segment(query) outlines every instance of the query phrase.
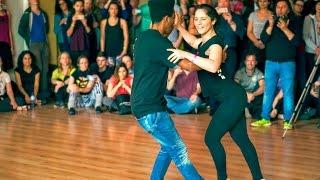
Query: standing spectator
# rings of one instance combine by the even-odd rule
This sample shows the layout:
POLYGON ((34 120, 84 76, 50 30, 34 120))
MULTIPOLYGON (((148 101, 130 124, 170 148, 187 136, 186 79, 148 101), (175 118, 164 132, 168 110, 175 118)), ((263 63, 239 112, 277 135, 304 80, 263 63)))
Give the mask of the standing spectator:
POLYGON ((241 16, 231 12, 230 0, 218 0, 217 11, 219 15, 219 18, 217 22, 217 26, 216 27, 218 32, 222 34, 224 41, 224 45, 228 45, 227 54, 227 58, 224 65, 226 70, 226 74, 231 78, 233 78, 238 66, 237 48, 238 40, 243 38, 245 34, 245 27, 242 21, 242 20, 241 16))
MULTIPOLYGON (((296 59, 295 57, 296 63, 296 72, 297 86, 296 91, 298 96, 300 96, 303 90, 308 77, 307 78, 308 75, 306 73, 306 64, 307 66, 305 55, 305 43, 302 41, 301 41, 297 48, 296 55, 296 59)), ((304 5, 304 1, 302 0, 294 0, 293 3, 293 12, 295 16, 297 23, 297 28, 298 26, 297 32, 297 36, 302 39, 303 34, 303 30, 304 16, 302 16, 302 13, 304 5)))
POLYGON ((116 3, 119 5, 119 17, 127 21, 128 22, 130 21, 132 12, 132 9, 130 5, 130 4, 131 3, 126 0, 108 0, 105 5, 105 9, 109 9, 109 6, 113 3, 115 2, 116 3))
POLYGON ((258 121, 251 123, 252 126, 262 126, 266 127, 271 125, 270 117, 270 113, 272 109, 272 104, 275 94, 277 84, 280 78, 281 80, 281 88, 283 92, 284 118, 284 129, 292 129, 292 125, 289 121, 293 113, 294 107, 294 91, 295 69, 295 64, 296 48, 300 42, 299 38, 296 34, 297 26, 292 16, 289 16, 290 8, 290 2, 286 0, 279 0, 276 5, 276 21, 270 17, 264 28, 261 35, 261 39, 266 47, 266 56, 265 79, 265 90, 263 100, 262 119, 258 121))
POLYGON ((70 47, 71 53, 72 63, 74 66, 77 64, 76 62, 79 56, 84 55, 89 57, 89 44, 90 46, 89 39, 89 33, 91 32, 91 28, 88 25, 88 20, 86 16, 84 14, 84 1, 82 0, 74 0, 73 9, 74 7, 74 13, 68 18, 67 25, 68 27, 67 34, 70 39, 70 47))
POLYGON ((264 76, 262 72, 257 68, 256 69, 257 62, 256 57, 254 54, 250 54, 246 56, 245 63, 245 67, 244 67, 237 71, 236 75, 235 76, 235 81, 237 82, 246 90, 248 103, 247 107, 253 119, 261 119, 262 102, 263 98, 264 86, 264 76))
POLYGON ((76 115, 75 107, 90 107, 94 106, 95 110, 98 114, 102 112, 101 107, 103 95, 103 90, 101 82, 97 78, 94 74, 90 72, 89 67, 89 62, 87 56, 80 56, 77 61, 78 63, 78 67, 76 71, 72 74, 69 80, 68 89, 67 87, 67 92, 69 92, 68 107, 68 111, 69 115, 76 115))
POLYGON ((303 38, 305 42, 306 60, 307 64, 307 76, 311 73, 313 65, 314 65, 316 58, 316 57, 320 55, 320 1, 318 1, 315 5, 313 13, 306 16, 304 21, 303 28, 303 38))
POLYGON ((106 4, 106 0, 96 0, 96 8, 95 8, 93 13, 95 14, 96 19, 99 23, 100 25, 100 23, 103 19, 107 18, 108 13, 107 9, 104 8, 105 4, 106 4))
POLYGON ((91 30, 92 31, 88 34, 89 36, 89 64, 91 64, 95 62, 99 49, 97 37, 100 36, 99 27, 99 23, 94 14, 94 9, 95 7, 93 3, 93 0, 84 0, 84 10, 85 16, 87 19, 88 20, 87 23, 91 30))
POLYGON ((24 103, 22 98, 20 97, 15 97, 14 94, 12 87, 10 78, 9 74, 2 70, 3 62, 1 56, 0 57, 0 112, 6 112, 16 110, 22 110, 23 106, 22 106, 24 103))
POLYGON ((48 80, 49 60, 49 51, 47 35, 49 31, 49 24, 48 17, 45 11, 42 10, 39 5, 39 0, 29 0, 29 7, 24 13, 21 18, 18 32, 24 39, 31 52, 37 57, 33 59, 40 71, 40 92, 45 96, 42 103, 46 103, 46 99, 49 95, 49 84, 48 80))
POLYGON ((69 39, 67 35, 67 20, 71 13, 71 10, 72 6, 69 0, 56 0, 55 8, 54 25, 54 31, 56 35, 57 39, 58 45, 60 52, 64 52, 65 51, 70 52, 70 48, 69 39))
POLYGON ((51 79, 51 82, 54 87, 54 92, 56 97, 56 101, 54 107, 59 107, 63 108, 65 104, 65 99, 68 99, 67 87, 69 82, 69 79, 71 75, 76 69, 72 67, 72 61, 69 54, 66 52, 64 52, 59 55, 58 60, 58 67, 53 71, 51 79))
POLYGON ((189 72, 180 68, 176 68, 171 78, 169 78, 167 86, 167 90, 171 91, 169 90, 175 89, 176 96, 165 95, 165 98, 167 102, 167 107, 175 113, 178 114, 183 114, 192 112, 196 113, 198 112, 197 110, 201 104, 201 100, 199 96, 201 92, 200 84, 199 84, 197 72, 189 72))
POLYGON ((21 52, 18 58, 18 62, 17 67, 15 70, 15 77, 16 81, 19 91, 24 98, 26 104, 30 105, 31 103, 31 96, 35 96, 35 103, 37 104, 41 104, 41 100, 40 99, 44 96, 39 94, 40 78, 40 71, 38 67, 36 66, 35 62, 35 58, 34 54, 30 51, 25 51, 21 52))
POLYGON ((0 30, 1 28, 0 35, 0 55, 2 58, 3 67, 2 67, 5 71, 13 68, 13 63, 12 56, 14 53, 14 46, 11 28, 11 15, 9 11, 8 11, 4 0, 0 0, 0 30))
POLYGON ((122 58, 127 52, 128 48, 129 38, 127 23, 124 19, 120 18, 119 17, 119 5, 115 2, 111 2, 109 6, 108 13, 109 11, 109 17, 101 22, 101 51, 105 53, 106 56, 111 57, 118 60, 122 58))
POLYGON ((253 12, 249 15, 247 30, 247 35, 249 39, 248 54, 254 54, 259 62, 258 61, 258 66, 260 70, 264 71, 265 59, 265 44, 261 41, 260 36, 263 29, 268 19, 272 17, 272 13, 268 8, 270 4, 269 0, 257 0, 257 5, 259 9, 253 12))

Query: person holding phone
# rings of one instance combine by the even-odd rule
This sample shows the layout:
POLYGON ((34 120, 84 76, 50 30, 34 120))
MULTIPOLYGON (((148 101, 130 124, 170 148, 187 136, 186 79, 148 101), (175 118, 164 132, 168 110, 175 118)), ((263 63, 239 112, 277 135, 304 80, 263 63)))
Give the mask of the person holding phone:
POLYGON ((216 30, 222 34, 224 38, 223 43, 227 45, 228 45, 227 53, 228 55, 224 65, 226 69, 226 75, 227 75, 231 78, 233 78, 238 67, 237 46, 238 39, 242 39, 244 36, 246 32, 246 30, 243 22, 241 16, 231 12, 231 5, 230 0, 218 0, 218 2, 216 10, 219 16, 219 20, 216 25, 216 30))
POLYGON ((295 64, 296 48, 302 39, 297 34, 298 27, 295 19, 289 15, 290 11, 290 2, 287 0, 279 0, 276 4, 275 15, 276 13, 276 18, 270 17, 267 22, 261 35, 261 41, 265 44, 266 48, 265 82, 265 90, 263 100, 262 115, 262 119, 252 123, 251 126, 256 126, 267 127, 271 125, 270 114, 278 80, 281 79, 281 89, 283 92, 284 118, 283 129, 292 129, 292 124, 288 123, 294 111, 294 87, 296 63, 295 64))

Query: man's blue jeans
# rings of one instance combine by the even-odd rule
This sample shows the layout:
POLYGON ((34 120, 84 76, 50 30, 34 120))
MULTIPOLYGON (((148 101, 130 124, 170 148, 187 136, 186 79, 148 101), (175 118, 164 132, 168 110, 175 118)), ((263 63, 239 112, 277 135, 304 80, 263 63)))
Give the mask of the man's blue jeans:
POLYGON ((167 107, 173 111, 174 113, 179 114, 184 114, 192 112, 195 108, 198 108, 201 104, 201 100, 199 97, 193 102, 188 98, 183 97, 179 97, 166 95, 165 98, 167 101, 167 107))
POLYGON ((185 179, 195 180, 202 179, 193 165, 189 159, 186 147, 178 133, 174 125, 174 123, 167 112, 158 112, 156 113, 149 114, 137 120, 142 128, 150 134, 161 146, 160 151, 155 162, 150 179, 153 180, 158 180, 163 179, 172 159, 178 169, 185 179))
POLYGON ((295 65, 295 61, 282 62, 278 62, 267 60, 265 68, 265 88, 263 100, 262 118, 270 120, 270 113, 272 109, 272 104, 275 97, 276 88, 279 80, 281 85, 281 89, 283 92, 283 98, 284 120, 289 121, 294 111, 294 91, 295 65))

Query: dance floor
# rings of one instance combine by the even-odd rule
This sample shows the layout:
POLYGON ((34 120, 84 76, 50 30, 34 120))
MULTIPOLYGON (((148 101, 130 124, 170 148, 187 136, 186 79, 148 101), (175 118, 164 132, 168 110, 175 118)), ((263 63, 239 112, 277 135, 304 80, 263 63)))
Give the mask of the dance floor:
MULTIPOLYGON (((31 111, 23 112, 0 113, 0 179, 8 180, 15 179, 31 180, 56 179, 72 179, 76 180, 87 179, 94 180, 98 179, 119 180, 134 179, 141 180, 148 179, 159 145, 138 126, 133 116, 121 116, 107 112, 97 115, 91 110, 81 110, 74 116, 67 116, 67 109, 54 109, 50 104, 31 111)), ((281 138, 283 132, 281 122, 276 120, 270 128, 252 128, 248 126, 250 137, 257 150, 264 175, 267 180, 315 180, 320 179, 320 129, 316 129, 316 120, 309 121, 298 121, 295 130, 289 131, 285 139, 281 138)), ((188 148, 190 157, 204 179, 212 180, 216 179, 215 167, 203 140, 205 131, 210 119, 207 113, 196 115, 172 115, 178 130, 188 148)), ((227 166, 229 178, 233 180, 251 180, 251 175, 242 155, 239 149, 227 134, 222 140, 227 154, 227 166)), ((165 179, 172 180, 178 180, 183 179, 172 163, 165 179)))

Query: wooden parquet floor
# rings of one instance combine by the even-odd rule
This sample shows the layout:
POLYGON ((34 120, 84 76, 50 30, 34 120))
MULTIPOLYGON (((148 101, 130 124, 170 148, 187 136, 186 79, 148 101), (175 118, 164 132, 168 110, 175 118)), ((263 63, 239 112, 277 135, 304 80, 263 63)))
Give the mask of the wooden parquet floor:
MULTIPOLYGON (((97 116, 93 110, 79 110, 76 116, 67 116, 67 109, 55 109, 50 105, 39 107, 33 111, 4 113, 0 113, 0 179, 38 180, 49 179, 64 179, 77 180, 88 179, 92 180, 99 179, 117 180, 130 179, 144 180, 148 179, 154 160, 159 149, 159 145, 146 133, 138 125, 132 115, 122 116, 105 112, 97 116)), ((277 121, 269 128, 252 128, 248 126, 250 137, 257 150, 264 175, 267 180, 320 180, 320 129, 316 129, 316 120, 300 121, 296 124, 296 129, 288 132, 285 140, 281 139, 282 131, 281 121, 277 121)), ((188 147, 190 157, 204 179, 212 180, 216 179, 216 171, 210 155, 203 141, 206 128, 211 118, 206 113, 198 115, 172 115, 177 128, 188 147)), ((249 170, 239 149, 227 134, 222 140, 227 154, 227 162, 228 174, 231 180, 246 180, 252 179, 249 170)), ((169 180, 178 180, 183 179, 172 163, 165 178, 169 180)))

